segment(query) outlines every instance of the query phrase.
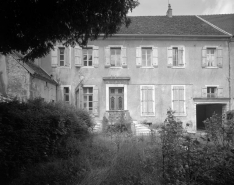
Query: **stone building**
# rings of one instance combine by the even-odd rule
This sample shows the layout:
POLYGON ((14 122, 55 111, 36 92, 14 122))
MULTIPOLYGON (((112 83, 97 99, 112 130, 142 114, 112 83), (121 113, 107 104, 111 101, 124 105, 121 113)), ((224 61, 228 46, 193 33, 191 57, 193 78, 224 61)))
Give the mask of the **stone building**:
MULTIPOLYGON (((53 75, 60 85, 57 99, 65 101, 78 107, 86 109, 96 116, 96 120, 102 120, 103 116, 112 117, 119 117, 120 113, 130 114, 133 120, 139 121, 146 120, 155 124, 159 124, 163 122, 166 116, 167 109, 171 108, 175 111, 175 115, 182 121, 184 125, 189 131, 193 132, 204 128, 203 120, 209 117, 214 113, 221 114, 227 110, 233 108, 233 68, 234 63, 233 30, 234 26, 232 25, 231 31, 212 22, 209 16, 173 16, 170 6, 166 16, 134 16, 130 18, 132 22, 128 28, 122 27, 118 33, 109 38, 104 40, 101 38, 95 41, 90 41, 86 47, 80 48, 79 46, 66 48, 62 45, 57 45, 51 54, 42 59, 42 66, 48 73, 53 75)), ((233 17, 233 13, 229 16, 233 17)))
MULTIPOLYGON (((44 100, 48 102, 52 101, 56 101, 57 87, 58 83, 52 79, 50 75, 48 74, 41 68, 32 62, 23 63, 20 59, 22 58, 20 54, 14 53, 15 54, 5 56, 0 54, 0 92, 3 97, 16 98, 21 101, 26 101, 27 99, 39 97, 43 98, 44 100)), ((6 98, 2 98, 2 100, 6 100, 6 98)))

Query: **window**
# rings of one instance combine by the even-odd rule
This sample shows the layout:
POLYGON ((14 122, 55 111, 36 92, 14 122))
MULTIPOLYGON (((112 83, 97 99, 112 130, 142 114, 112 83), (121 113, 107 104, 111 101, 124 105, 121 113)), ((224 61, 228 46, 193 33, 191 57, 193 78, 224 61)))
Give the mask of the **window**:
POLYGON ((85 48, 82 48, 78 46, 75 46, 74 50, 74 54, 75 66, 78 67, 98 67, 99 63, 99 47, 97 46, 89 46, 85 48))
POLYGON ((65 48, 59 47, 59 65, 61 66, 65 66, 65 48))
POLYGON ((71 54, 71 48, 69 47, 65 47, 61 45, 57 46, 54 46, 54 50, 51 50, 51 66, 54 67, 68 67, 72 66, 70 65, 71 61, 70 62, 71 58, 70 56, 71 54))
POLYGON ((173 67, 182 67, 184 66, 183 57, 183 47, 172 47, 173 57, 173 67))
POLYGON ((118 46, 112 45, 114 46, 110 45, 112 46, 107 46, 105 49, 105 66, 106 68, 113 67, 121 67, 126 68, 127 66, 126 57, 127 59, 126 54, 126 47, 121 46, 117 45, 118 46))
POLYGON ((83 52, 83 65, 86 66, 93 66, 93 56, 92 58, 93 53, 93 49, 91 48, 87 48, 82 50, 83 52))
POLYGON ((205 68, 222 68, 222 49, 221 47, 213 46, 205 46, 204 48, 203 46, 202 53, 202 67, 205 68))
POLYGON ((207 87, 207 96, 208 98, 212 98, 217 97, 217 87, 207 87))
POLYGON ((110 53, 111 51, 110 56, 110 61, 111 67, 120 67, 121 65, 121 48, 110 48, 110 53))
POLYGON ((154 116, 155 114, 155 99, 154 90, 154 86, 150 85, 151 86, 141 86, 141 115, 144 116, 154 116))
POLYGON ((142 51, 142 67, 152 67, 152 48, 144 48, 143 46, 142 51))
POLYGON ((185 86, 181 85, 177 85, 179 86, 172 86, 172 109, 176 112, 174 113, 178 116, 182 116, 185 115, 186 111, 185 113, 185 86))
POLYGON ((69 103, 70 101, 70 91, 69 87, 64 87, 63 90, 63 98, 66 103, 69 103))
POLYGON ((110 87, 109 92, 109 100, 110 104, 109 106, 110 110, 124 110, 124 88, 122 87, 110 87))
POLYGON ((94 111, 93 110, 93 88, 91 87, 84 87, 83 90, 83 108, 90 112, 94 111))
POLYGON ((149 68, 158 67, 158 48, 153 46, 141 46, 136 48, 136 66, 138 67, 149 68))

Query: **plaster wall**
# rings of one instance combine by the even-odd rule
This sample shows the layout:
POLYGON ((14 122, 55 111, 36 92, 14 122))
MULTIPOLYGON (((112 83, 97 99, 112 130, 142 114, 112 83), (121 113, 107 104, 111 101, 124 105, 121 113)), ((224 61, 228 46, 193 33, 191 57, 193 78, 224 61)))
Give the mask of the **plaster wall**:
MULTIPOLYGON (((172 39, 163 40, 159 39, 117 39, 111 38, 113 39, 99 40, 91 42, 87 45, 92 45, 99 46, 99 68, 75 67, 74 62, 74 50, 71 48, 71 67, 66 68, 62 67, 50 68, 56 80, 62 85, 71 85, 71 101, 75 106, 75 90, 82 80, 83 85, 96 85, 99 90, 99 118, 101 120, 106 110, 106 85, 102 78, 114 76, 119 77, 131 77, 127 89, 128 92, 127 97, 128 109, 131 115, 134 120, 141 120, 146 119, 151 121, 154 123, 162 123, 165 119, 167 110, 171 105, 171 85, 185 85, 186 89, 186 117, 179 117, 185 124, 188 120, 194 122, 196 119, 193 98, 201 97, 202 88, 206 85, 217 85, 223 88, 223 97, 228 98, 229 94, 228 71, 229 67, 228 58, 228 42, 224 40, 214 40, 182 39, 178 40, 172 39), (105 48, 109 45, 124 45, 127 49, 127 68, 105 68, 105 48), (142 45, 149 45, 158 47, 158 67, 145 69, 136 67, 136 48, 142 45), (140 85, 155 85, 155 105, 156 115, 152 117, 142 117, 140 110, 140 85), (223 67, 210 69, 202 68, 202 46, 218 46, 223 48, 223 67), (182 69, 167 68, 167 47, 172 46, 181 45, 185 47, 185 59, 186 67, 182 69)), ((51 56, 49 55, 42 60, 42 67, 44 62, 46 64, 51 63, 51 56)))

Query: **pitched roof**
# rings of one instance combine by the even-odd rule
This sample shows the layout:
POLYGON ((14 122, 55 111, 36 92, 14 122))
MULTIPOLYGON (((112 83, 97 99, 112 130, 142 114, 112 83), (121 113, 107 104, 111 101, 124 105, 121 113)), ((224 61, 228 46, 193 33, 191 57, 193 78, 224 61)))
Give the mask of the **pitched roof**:
POLYGON ((29 61, 22 63, 21 59, 23 58, 23 55, 17 52, 13 52, 12 55, 16 57, 18 59, 17 61, 21 63, 21 65, 27 69, 30 73, 36 77, 48 82, 49 82, 56 85, 59 84, 54 80, 53 80, 49 74, 45 72, 42 68, 33 63, 33 61, 29 61))
POLYGON ((59 84, 54 80, 53 80, 49 74, 48 74, 41 68, 32 62, 30 61, 26 63, 30 68, 34 70, 34 75, 37 77, 49 82, 53 84, 59 84))
POLYGON ((128 28, 124 27, 123 25, 117 34, 149 34, 170 35, 182 35, 180 36, 187 35, 202 35, 206 36, 210 35, 213 36, 217 35, 218 36, 222 36, 227 35, 211 26, 200 19, 196 16, 192 15, 184 16, 173 16, 170 18, 166 16, 130 16, 129 18, 131 19, 131 23, 128 28))
POLYGON ((201 15, 200 17, 208 21, 218 27, 233 35, 234 35, 234 14, 218 14, 214 15, 201 15))

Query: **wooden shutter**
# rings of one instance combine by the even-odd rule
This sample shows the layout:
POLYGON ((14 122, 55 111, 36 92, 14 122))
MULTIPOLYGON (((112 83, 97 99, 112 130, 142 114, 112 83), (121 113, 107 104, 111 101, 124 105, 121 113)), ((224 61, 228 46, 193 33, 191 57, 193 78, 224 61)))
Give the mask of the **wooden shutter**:
POLYGON ((142 115, 146 115, 147 113, 147 86, 142 86, 141 90, 142 94, 141 101, 141 105, 142 115))
POLYGON ((222 49, 223 48, 219 47, 217 49, 217 66, 220 68, 222 68, 223 64, 223 58, 222 53, 222 49))
POLYGON ((106 47, 105 50, 105 67, 110 67, 110 47, 106 47))
POLYGON ((184 49, 181 45, 179 48, 178 46, 178 62, 179 66, 184 66, 184 56, 183 58, 184 54, 184 49))
POLYGON ((83 106, 83 88, 81 85, 79 88, 79 108, 81 108, 82 110, 83 106))
POLYGON ((185 113, 185 90, 183 86, 180 86, 178 90, 179 90, 179 109, 178 109, 180 113, 183 113, 181 114, 185 113))
POLYGON ((172 104, 173 110, 177 112, 179 108, 179 87, 173 86, 172 91, 172 104))
POLYGON ((122 47, 121 50, 121 63, 122 67, 126 68, 127 67, 127 63, 126 59, 127 59, 126 51, 126 47, 122 47))
POLYGON ((173 58, 172 47, 168 47, 167 50, 167 59, 168 63, 167 61, 167 67, 170 68, 172 67, 173 63, 173 58))
POLYGON ((202 88, 202 96, 203 98, 207 98, 207 88, 202 88))
POLYGON ((141 47, 136 47, 136 65, 137 67, 141 67, 142 65, 142 57, 141 59, 142 55, 141 57, 142 52, 141 51, 141 47))
POLYGON ((80 46, 75 46, 74 50, 74 54, 75 66, 77 67, 81 67, 82 65, 82 48, 78 47, 80 46))
POLYGON ((93 59, 92 57, 93 61, 93 66, 97 68, 99 64, 99 47, 97 46, 93 46, 93 50, 92 55, 93 59))
POLYGON ((218 90, 218 97, 223 97, 223 88, 219 87, 218 90))
POLYGON ((53 67, 57 67, 58 63, 58 49, 55 45, 54 48, 54 50, 51 50, 51 66, 53 67))
POLYGON ((153 92, 153 87, 149 86, 148 85, 147 96, 147 110, 148 114, 146 115, 153 115, 154 114, 154 110, 153 105, 154 105, 153 92))
POLYGON ((64 55, 65 59, 65 65, 66 67, 70 67, 70 47, 66 47, 68 48, 65 48, 65 57, 64 55))
POLYGON ((206 48, 203 48, 202 51, 202 68, 208 67, 207 66, 207 52, 206 48))
POLYGON ((94 86, 93 91, 93 113, 95 116, 99 116, 98 115, 99 110, 98 112, 99 105, 99 100, 98 91, 98 87, 96 86, 94 86))
POLYGON ((151 48, 153 49, 153 67, 158 67, 158 48, 156 47, 151 48))

